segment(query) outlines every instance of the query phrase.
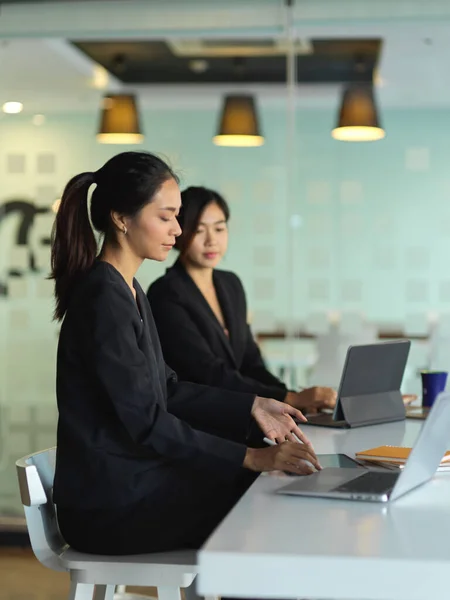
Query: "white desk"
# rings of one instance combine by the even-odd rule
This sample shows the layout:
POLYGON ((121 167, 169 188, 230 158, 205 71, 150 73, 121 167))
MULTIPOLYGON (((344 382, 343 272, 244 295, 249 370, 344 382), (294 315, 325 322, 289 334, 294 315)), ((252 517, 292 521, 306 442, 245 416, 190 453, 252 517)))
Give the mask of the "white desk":
MULTIPOLYGON (((384 504, 281 496, 273 494, 274 490, 291 481, 288 477, 260 476, 199 552, 198 592, 202 595, 214 595, 257 598, 302 598, 372 600, 437 600, 450 598, 450 473, 438 473, 432 481, 390 504, 384 504)), ((408 420, 403 422, 342 431, 311 427, 304 428, 319 453, 344 453, 354 457, 354 451, 383 444, 412 446, 422 423, 408 420)))

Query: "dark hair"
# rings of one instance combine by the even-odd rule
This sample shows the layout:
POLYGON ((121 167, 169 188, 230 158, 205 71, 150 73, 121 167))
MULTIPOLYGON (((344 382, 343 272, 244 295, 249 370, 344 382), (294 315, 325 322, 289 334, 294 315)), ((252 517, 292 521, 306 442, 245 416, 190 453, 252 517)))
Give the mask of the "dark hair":
POLYGON ((187 251, 197 230, 202 214, 205 208, 212 203, 216 203, 223 212, 227 222, 230 216, 229 206, 223 197, 217 192, 208 188, 191 186, 184 190, 181 194, 182 205, 178 219, 180 226, 182 230, 182 234, 176 239, 175 248, 179 250, 181 255, 187 251))
POLYGON ((67 309, 71 291, 78 278, 93 265, 98 253, 97 242, 91 225, 107 239, 114 239, 115 235, 110 212, 115 211, 130 218, 136 216, 143 207, 149 203, 165 181, 174 178, 178 183, 178 178, 164 161, 151 153, 143 152, 125 152, 115 156, 96 172, 86 172, 73 177, 65 187, 52 231, 51 262, 51 273, 50 278, 55 280, 55 295, 56 303, 54 318, 61 321, 67 309), (89 219, 88 196, 89 187, 95 183, 96 187, 92 195, 89 219))

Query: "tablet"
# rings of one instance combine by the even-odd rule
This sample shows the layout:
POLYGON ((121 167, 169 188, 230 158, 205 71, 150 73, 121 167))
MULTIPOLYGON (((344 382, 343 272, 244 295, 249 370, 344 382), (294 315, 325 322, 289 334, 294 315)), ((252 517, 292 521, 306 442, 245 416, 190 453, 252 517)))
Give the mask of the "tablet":
POLYGON ((317 456, 320 463, 323 468, 365 468, 355 460, 344 454, 318 454, 317 456))
MULTIPOLYGON (((344 454, 318 454, 317 457, 320 463, 323 468, 358 468, 367 470, 367 467, 346 455, 344 454)), ((285 472, 286 475, 291 476, 298 476, 298 474, 289 472, 285 472)))

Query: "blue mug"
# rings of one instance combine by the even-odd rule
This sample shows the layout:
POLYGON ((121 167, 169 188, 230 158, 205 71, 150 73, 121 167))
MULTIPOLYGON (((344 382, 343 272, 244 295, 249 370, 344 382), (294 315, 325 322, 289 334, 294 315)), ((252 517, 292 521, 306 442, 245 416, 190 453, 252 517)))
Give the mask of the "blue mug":
POLYGON ((438 395, 440 393, 445 390, 448 373, 443 371, 421 371, 422 385, 422 407, 431 407, 438 395))

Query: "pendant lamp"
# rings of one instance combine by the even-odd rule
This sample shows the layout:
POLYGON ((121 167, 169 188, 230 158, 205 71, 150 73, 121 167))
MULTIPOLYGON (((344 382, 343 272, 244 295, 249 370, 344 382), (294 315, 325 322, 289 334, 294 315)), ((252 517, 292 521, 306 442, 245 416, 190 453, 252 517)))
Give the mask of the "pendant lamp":
POLYGON ((254 98, 250 95, 229 95, 225 97, 217 135, 213 139, 214 144, 221 146, 255 147, 264 144, 264 138, 261 134, 257 112, 254 98))
POLYGON ((142 143, 144 139, 140 126, 139 117, 136 102, 134 95, 124 94, 111 94, 104 97, 99 130, 96 137, 98 142, 110 144, 135 144, 142 143))
POLYGON ((338 123, 337 127, 330 133, 335 140, 354 142, 373 141, 379 140, 385 137, 385 132, 380 123, 374 97, 372 84, 359 83, 349 86, 344 92, 340 109, 338 123))

